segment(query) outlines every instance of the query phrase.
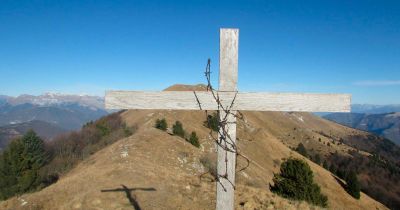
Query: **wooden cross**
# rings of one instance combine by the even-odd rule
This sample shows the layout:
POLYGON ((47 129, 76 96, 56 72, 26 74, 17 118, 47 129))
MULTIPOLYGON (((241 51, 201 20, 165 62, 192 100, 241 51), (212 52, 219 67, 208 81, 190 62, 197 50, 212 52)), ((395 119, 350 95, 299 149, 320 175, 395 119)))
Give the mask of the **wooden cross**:
MULTIPOLYGON (((219 88, 218 92, 220 103, 225 109, 229 109, 231 114, 225 116, 227 112, 220 112, 220 119, 224 118, 230 122, 225 128, 230 138, 234 143, 236 139, 236 110, 263 111, 287 111, 310 112, 349 112, 351 97, 349 94, 330 94, 284 93, 250 92, 237 92, 238 64, 238 47, 239 29, 220 29, 220 57, 219 88)), ((136 109, 199 110, 199 102, 203 110, 221 110, 213 96, 211 91, 190 92, 188 91, 167 91, 153 92, 131 91, 107 91, 105 99, 106 108, 111 109, 136 109)), ((219 146, 217 146, 218 155, 217 170, 218 175, 222 177, 219 185, 217 182, 217 196, 216 209, 220 210, 224 209, 231 210, 234 208, 234 191, 236 154, 233 152, 227 152, 219 146)), ((226 136, 219 136, 219 138, 226 138, 226 136)))

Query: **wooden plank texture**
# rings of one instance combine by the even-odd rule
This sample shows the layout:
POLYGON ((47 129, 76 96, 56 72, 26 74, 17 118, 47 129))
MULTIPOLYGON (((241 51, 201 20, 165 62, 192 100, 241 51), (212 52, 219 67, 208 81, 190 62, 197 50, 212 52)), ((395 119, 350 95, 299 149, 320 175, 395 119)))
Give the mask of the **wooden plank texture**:
POLYGON ((236 116, 237 111, 232 111, 226 116, 226 112, 221 111, 220 116, 221 122, 225 117, 228 123, 225 129, 230 138, 227 136, 220 135, 223 131, 218 132, 218 140, 225 139, 222 143, 223 148, 217 145, 217 171, 218 175, 222 176, 227 175, 227 179, 220 177, 220 183, 216 182, 217 191, 217 195, 216 210, 234 210, 234 188, 232 184, 235 184, 235 179, 236 153, 232 152, 226 152, 223 147, 230 148, 229 149, 234 151, 232 144, 236 144, 236 116))
POLYGON ((220 60, 219 83, 219 91, 237 91, 238 67, 238 55, 239 29, 226 29, 222 28, 220 31, 220 60))
MULTIPOLYGON (((251 92, 238 92, 232 110, 265 111, 288 111, 311 112, 350 112, 351 95, 347 94, 326 94, 304 93, 285 93, 251 92)), ((107 109, 153 109, 198 110, 200 109, 194 93, 190 91, 165 91, 153 92, 131 91, 106 91, 105 104, 107 109)), ((202 110, 218 110, 217 104, 212 96, 211 92, 200 91, 195 93, 201 104, 202 110)), ((219 91, 218 94, 222 103, 225 108, 230 106, 232 101, 235 96, 236 92, 223 92, 219 91)))
MULTIPOLYGON (((219 91, 237 91, 238 67, 238 47, 239 29, 220 29, 220 61, 219 84, 219 91)), ((225 177, 220 177, 220 183, 216 183, 217 193, 216 210, 234 210, 234 194, 235 174, 236 152, 226 152, 223 147, 217 144, 217 174, 225 177)), ((226 127, 225 131, 228 136, 223 136, 224 132, 223 128, 220 128, 219 136, 219 140, 226 139, 222 143, 224 147, 228 147, 231 151, 236 141, 236 116, 235 118, 236 111, 231 109, 230 114, 220 110, 220 117, 222 122, 226 115, 226 118, 229 123, 226 127), (230 145, 226 143, 226 142, 233 143, 230 145)), ((223 106, 227 109, 231 107, 234 96, 235 98, 236 92, 235 95, 220 97, 223 101, 223 106)))

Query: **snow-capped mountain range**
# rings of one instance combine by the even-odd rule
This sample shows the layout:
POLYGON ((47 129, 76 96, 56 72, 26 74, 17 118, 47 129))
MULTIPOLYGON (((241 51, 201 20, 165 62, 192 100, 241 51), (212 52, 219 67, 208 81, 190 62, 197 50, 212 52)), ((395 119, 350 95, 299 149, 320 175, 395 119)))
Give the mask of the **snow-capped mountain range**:
POLYGON ((77 95, 57 93, 47 93, 37 96, 24 94, 16 97, 6 96, 0 96, 0 102, 7 103, 14 106, 22 104, 31 104, 41 106, 48 106, 66 104, 78 104, 81 106, 88 107, 95 110, 100 109, 104 109, 104 98, 97 96, 83 95, 77 95))
POLYGON ((44 93, 46 94, 35 96, 26 94, 15 97, 2 95, 0 98, 0 126, 23 123, 36 120, 42 121, 53 124, 62 128, 65 130, 74 130, 80 128, 85 123, 91 120, 94 120, 109 113, 104 108, 104 98, 97 96, 63 94, 55 93, 44 93))

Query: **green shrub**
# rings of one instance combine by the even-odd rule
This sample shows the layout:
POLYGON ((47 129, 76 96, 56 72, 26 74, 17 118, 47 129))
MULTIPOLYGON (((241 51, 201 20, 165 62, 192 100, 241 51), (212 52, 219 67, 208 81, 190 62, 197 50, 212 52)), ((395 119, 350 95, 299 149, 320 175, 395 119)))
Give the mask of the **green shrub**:
POLYGON ((219 126, 219 117, 217 113, 216 112, 211 115, 208 115, 206 121, 204 121, 203 125, 208 128, 212 129, 214 131, 218 132, 219 126))
POLYGON ((329 171, 334 174, 338 173, 337 172, 337 169, 334 164, 331 164, 329 168, 329 171))
POLYGON ((193 131, 190 136, 188 140, 187 141, 192 144, 192 145, 196 147, 200 147, 200 142, 199 144, 198 138, 196 132, 193 131))
POLYGON ((323 165, 324 168, 328 170, 329 170, 329 166, 327 160, 324 160, 323 165))
POLYGON ((173 126, 173 134, 181 137, 184 138, 185 135, 185 131, 184 131, 182 123, 180 121, 176 121, 174 125, 173 126))
POLYGON ((109 135, 111 131, 110 130, 105 123, 101 122, 100 122, 96 124, 96 128, 100 131, 100 135, 103 137, 109 135))
POLYGON ((319 154, 316 154, 313 159, 314 162, 319 165, 321 164, 321 158, 319 154))
POLYGON ((39 175, 39 171, 48 160, 48 156, 46 153, 43 140, 39 137, 31 129, 21 138, 13 140, 0 156, 0 199, 6 199, 17 194, 36 190, 42 181, 39 175))
POLYGON ((168 126, 166 121, 164 117, 163 119, 159 120, 161 119, 157 119, 155 124, 155 128, 165 131, 166 131, 168 126))
POLYGON ((313 182, 313 173, 308 164, 302 160, 296 159, 291 158, 282 163, 280 170, 280 174, 274 174, 273 183, 274 181, 274 186, 270 186, 271 191, 283 197, 298 200, 304 200, 315 205, 318 205, 323 207, 327 207, 327 197, 320 192, 320 187, 313 182))
POLYGON ((308 157, 309 156, 307 150, 303 144, 301 143, 299 143, 296 149, 297 152, 305 157, 308 157))
POLYGON ((346 177, 346 182, 347 186, 346 187, 346 191, 352 196, 357 199, 360 199, 360 184, 357 177, 356 173, 353 171, 351 171, 346 177))

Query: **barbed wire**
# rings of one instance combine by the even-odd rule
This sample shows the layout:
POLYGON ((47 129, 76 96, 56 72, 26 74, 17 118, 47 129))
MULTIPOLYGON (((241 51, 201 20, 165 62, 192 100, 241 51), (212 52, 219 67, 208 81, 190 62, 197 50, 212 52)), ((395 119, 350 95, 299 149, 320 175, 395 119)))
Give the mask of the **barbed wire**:
MULTIPOLYGON (((207 91, 210 91, 213 97, 217 104, 217 111, 218 127, 217 136, 215 136, 212 128, 210 119, 208 114, 208 110, 204 110, 207 121, 207 126, 210 130, 209 135, 219 148, 224 150, 225 154, 225 169, 223 174, 219 174, 218 170, 217 168, 215 179, 222 187, 226 191, 225 186, 221 183, 221 178, 226 179, 232 186, 235 190, 235 184, 229 179, 228 174, 228 153, 233 153, 236 155, 236 159, 239 157, 244 158, 246 162, 246 165, 234 173, 242 171, 248 168, 250 164, 250 159, 248 158, 240 152, 235 141, 232 138, 229 133, 229 124, 237 124, 237 120, 231 122, 227 121, 230 116, 240 120, 244 120, 244 115, 239 111, 232 112, 237 95, 237 90, 229 106, 224 107, 220 99, 219 92, 213 88, 211 81, 211 60, 208 58, 206 68, 204 73, 207 81, 207 91), (221 114, 223 114, 223 118, 221 120, 221 114)), ((200 109, 203 110, 199 99, 197 96, 196 91, 193 91, 200 109)), ((203 175, 211 172, 208 171, 200 175, 200 180, 203 175)), ((236 167, 238 163, 236 160, 236 167)), ((217 166, 218 169, 218 163, 217 166)))

